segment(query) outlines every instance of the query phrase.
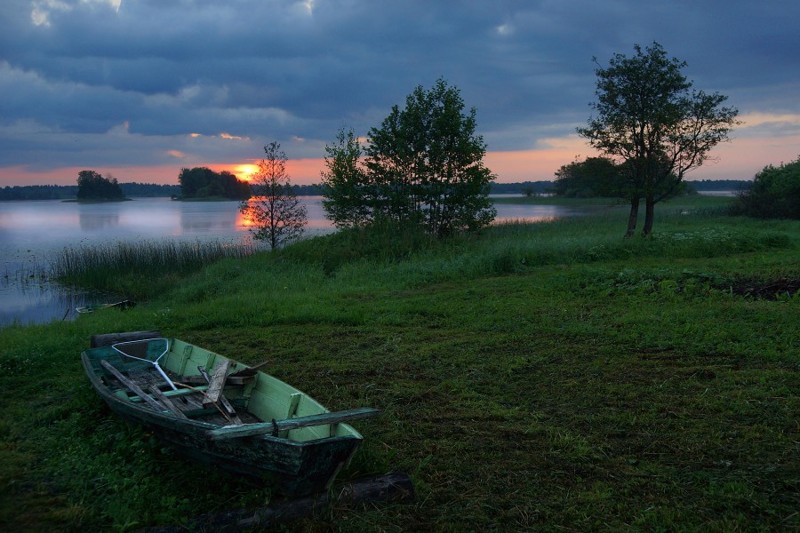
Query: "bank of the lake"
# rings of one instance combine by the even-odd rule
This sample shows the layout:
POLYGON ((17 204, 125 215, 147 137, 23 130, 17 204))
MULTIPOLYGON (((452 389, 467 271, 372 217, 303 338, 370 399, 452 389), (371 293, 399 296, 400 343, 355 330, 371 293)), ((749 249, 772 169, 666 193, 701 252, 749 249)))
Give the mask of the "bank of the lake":
POLYGON ((130 310, 98 312, 70 323, 0 329, 0 524, 15 530, 135 529, 158 525, 191 526, 192 517, 269 503, 269 489, 179 460, 150 436, 117 420, 91 391, 77 358, 91 334, 125 330, 155 329, 249 363, 268 361, 267 371, 309 393, 333 410, 368 405, 382 409, 382 416, 355 424, 366 440, 340 481, 397 469, 411 474, 418 494, 415 503, 335 508, 289 527, 293 530, 682 530, 707 531, 794 530, 800 528, 800 482, 797 465, 800 437, 799 297, 780 283, 800 279, 800 223, 726 217, 718 209, 675 204, 658 212, 654 237, 623 239, 625 209, 531 225, 502 225, 476 236, 439 243, 422 242, 409 235, 338 234, 300 243, 279 253, 220 262, 175 284, 174 289, 130 310))
MULTIPOLYGON (((52 281, 51 268, 53 260, 61 256, 65 250, 88 248, 102 248, 139 243, 145 248, 152 242, 215 244, 220 243, 234 247, 252 246, 248 222, 239 211, 239 201, 196 201, 176 202, 166 198, 137 198, 124 204, 117 202, 65 202, 58 200, 18 201, 0 202, 0 218, 3 230, 0 234, 0 327, 17 322, 23 324, 75 318, 75 306, 104 303, 119 298, 134 298, 132 294, 124 294, 123 287, 115 288, 108 294, 64 288, 52 281)), ((598 207, 578 202, 571 205, 500 203, 498 221, 518 220, 535 221, 590 213, 598 207)), ((320 197, 301 197, 309 216, 306 235, 313 236, 333 231, 333 226, 325 217, 320 197)))

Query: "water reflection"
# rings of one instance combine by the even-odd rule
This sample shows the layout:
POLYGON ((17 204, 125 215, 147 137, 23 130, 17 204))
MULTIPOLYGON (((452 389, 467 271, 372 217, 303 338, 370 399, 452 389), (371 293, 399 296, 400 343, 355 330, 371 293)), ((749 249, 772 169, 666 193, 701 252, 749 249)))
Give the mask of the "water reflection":
MULTIPOLYGON (((0 286, 0 327, 16 321, 22 323, 58 320, 74 316, 70 310, 77 306, 105 302, 96 296, 70 290, 45 282, 38 285, 27 283, 29 273, 34 273, 34 279, 44 280, 49 270, 49 261, 64 248, 163 239, 183 241, 211 240, 244 244, 251 241, 249 229, 253 224, 239 210, 239 202, 178 202, 165 198, 144 198, 126 202, 87 204, 54 200, 0 202, 0 276, 5 280, 0 286)), ((497 204, 497 223, 513 221, 533 222, 581 214, 586 211, 573 210, 558 206, 497 204)), ((325 217, 320 197, 301 197, 308 213, 307 237, 333 231, 333 226, 325 217)))
POLYGON ((95 231, 118 226, 120 218, 118 213, 89 213, 81 212, 79 216, 79 222, 81 230, 88 231, 95 231))
POLYGON ((183 233, 205 233, 220 234, 233 233, 237 231, 239 212, 239 202, 189 203, 181 202, 185 204, 180 211, 180 226, 183 233))
MULTIPOLYGON (((300 198, 307 211, 307 219, 306 230, 310 233, 317 234, 323 231, 332 231, 334 228, 333 224, 326 218, 325 212, 322 206, 322 197, 314 196, 309 196, 300 198)), ((237 217, 236 225, 238 229, 242 229, 249 230, 255 223, 251 216, 245 215, 240 213, 237 217)), ((251 205, 257 201, 257 198, 252 198, 248 201, 251 205)))
POLYGON ((2 299, 0 306, 0 327, 15 324, 25 325, 60 320, 71 320, 77 316, 76 307, 88 304, 104 296, 80 290, 67 288, 48 281, 45 273, 26 273, 18 271, 16 277, 5 273, 0 279, 0 292, 2 299))

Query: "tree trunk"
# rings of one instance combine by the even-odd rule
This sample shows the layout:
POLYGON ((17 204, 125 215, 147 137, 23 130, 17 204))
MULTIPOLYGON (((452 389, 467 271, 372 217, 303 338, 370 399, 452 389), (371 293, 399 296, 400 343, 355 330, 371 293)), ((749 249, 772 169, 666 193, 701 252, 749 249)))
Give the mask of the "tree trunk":
POLYGON ((649 235, 652 231, 653 224, 654 220, 654 208, 655 202, 652 197, 646 197, 646 206, 645 219, 643 228, 642 232, 643 236, 649 235))
POLYGON ((638 212, 640 200, 637 196, 636 198, 631 199, 630 211, 629 215, 627 231, 626 232, 625 237, 629 237, 633 236, 636 228, 638 217, 638 212))

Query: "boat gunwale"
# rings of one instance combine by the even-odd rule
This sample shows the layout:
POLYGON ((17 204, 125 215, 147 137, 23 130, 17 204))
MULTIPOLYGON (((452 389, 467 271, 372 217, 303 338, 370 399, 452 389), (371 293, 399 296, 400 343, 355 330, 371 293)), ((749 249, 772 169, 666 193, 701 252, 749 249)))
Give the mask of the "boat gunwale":
MULTIPOLYGON (((158 423, 154 419, 164 423, 157 424, 173 432, 189 433, 189 427, 192 431, 208 431, 228 426, 195 419, 181 419, 166 409, 159 411, 149 408, 145 402, 133 402, 128 399, 124 399, 111 392, 110 387, 104 383, 101 377, 102 371, 97 370, 92 363, 92 357, 88 352, 100 349, 104 347, 97 347, 84 350, 81 354, 82 363, 93 388, 112 409, 116 411, 111 405, 117 405, 121 411, 134 411, 130 413, 121 413, 125 416, 135 418, 139 423, 149 425, 158 423)), ((273 443, 300 448, 340 440, 350 440, 363 441, 363 436, 349 424, 343 421, 340 425, 347 427, 348 434, 322 437, 304 441, 299 441, 283 437, 274 436, 268 433, 249 437, 249 439, 262 440, 273 443)), ((313 399, 304 392, 272 375, 257 369, 257 374, 262 374, 301 394, 313 399)), ((235 362, 225 356, 211 352, 216 356, 235 362)), ((97 360, 106 359, 97 356, 97 360)), ((325 411, 329 412, 326 407, 322 406, 325 411)), ((249 368, 245 363, 239 363, 249 368)), ((170 338, 171 344, 175 339, 170 338)))

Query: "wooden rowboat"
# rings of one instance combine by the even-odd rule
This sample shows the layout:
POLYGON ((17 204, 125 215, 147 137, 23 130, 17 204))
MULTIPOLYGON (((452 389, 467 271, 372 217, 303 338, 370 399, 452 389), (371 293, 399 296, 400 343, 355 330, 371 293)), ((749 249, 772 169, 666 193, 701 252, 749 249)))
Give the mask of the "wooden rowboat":
POLYGON ((190 456, 240 474, 257 477, 273 484, 278 491, 289 496, 302 496, 325 490, 330 485, 341 468, 349 462, 363 438, 347 421, 378 414, 376 409, 366 408, 330 412, 308 395, 268 374, 210 351, 176 339, 162 338, 158 332, 123 333, 92 336, 92 347, 82 353, 82 362, 93 387, 114 412, 127 420, 143 424, 163 440, 190 456))
POLYGON ((85 314, 94 312, 94 311, 111 308, 127 309, 135 306, 135 302, 128 300, 124 300, 116 302, 103 304, 89 304, 85 306, 79 306, 75 308, 76 312, 80 314, 85 314))

